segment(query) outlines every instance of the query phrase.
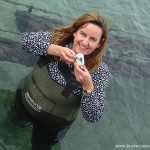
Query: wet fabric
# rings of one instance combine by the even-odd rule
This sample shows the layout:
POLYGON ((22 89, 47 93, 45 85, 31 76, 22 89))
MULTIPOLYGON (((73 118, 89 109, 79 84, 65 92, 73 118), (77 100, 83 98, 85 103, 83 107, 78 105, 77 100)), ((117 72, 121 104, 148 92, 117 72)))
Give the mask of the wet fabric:
POLYGON ((16 96, 14 104, 12 105, 12 109, 9 113, 9 116, 13 122, 15 124, 19 126, 24 127, 28 124, 26 123, 32 123, 33 127, 32 132, 32 137, 31 141, 32 145, 32 150, 49 150, 51 146, 58 142, 58 141, 64 137, 66 133, 69 128, 70 127, 64 127, 52 126, 54 125, 48 126, 44 125, 40 122, 34 119, 28 112, 22 102, 21 89, 17 89, 16 94, 16 96))

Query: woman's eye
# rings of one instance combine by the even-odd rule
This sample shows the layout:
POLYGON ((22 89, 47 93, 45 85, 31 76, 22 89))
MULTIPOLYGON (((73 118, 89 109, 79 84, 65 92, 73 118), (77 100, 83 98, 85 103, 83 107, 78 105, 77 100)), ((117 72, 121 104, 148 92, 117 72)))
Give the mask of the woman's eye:
POLYGON ((83 36, 86 36, 85 33, 81 32, 80 34, 83 36))
POLYGON ((95 38, 91 38, 91 41, 96 42, 97 40, 95 38))

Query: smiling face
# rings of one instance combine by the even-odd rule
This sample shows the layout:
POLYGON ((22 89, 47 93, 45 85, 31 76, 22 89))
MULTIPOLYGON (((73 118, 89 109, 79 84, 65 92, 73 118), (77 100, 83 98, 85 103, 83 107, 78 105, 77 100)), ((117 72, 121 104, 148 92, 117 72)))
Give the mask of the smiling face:
POLYGON ((96 24, 90 23, 88 23, 84 25, 80 28, 73 34, 74 38, 73 45, 73 51, 76 53, 82 53, 83 55, 87 55, 91 54, 94 50, 100 46, 100 44, 99 44, 102 34, 102 29, 98 26, 96 24))

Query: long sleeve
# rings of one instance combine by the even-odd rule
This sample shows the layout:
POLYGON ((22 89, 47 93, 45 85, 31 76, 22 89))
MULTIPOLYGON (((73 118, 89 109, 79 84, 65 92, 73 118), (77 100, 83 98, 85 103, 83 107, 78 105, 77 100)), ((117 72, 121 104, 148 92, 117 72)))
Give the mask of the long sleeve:
POLYGON ((93 123, 98 121, 101 117, 103 113, 104 109, 104 99, 106 94, 107 88, 107 84, 109 76, 109 71, 107 65, 103 63, 97 70, 93 72, 92 77, 94 85, 94 91, 90 94, 86 95, 82 95, 81 102, 81 108, 83 116, 88 122, 93 123))
POLYGON ((31 53, 38 56, 43 56, 47 55, 47 49, 48 47, 51 43, 51 33, 49 32, 32 32, 27 34, 26 34, 22 37, 21 41, 21 45, 24 51, 25 50, 27 52, 31 53))

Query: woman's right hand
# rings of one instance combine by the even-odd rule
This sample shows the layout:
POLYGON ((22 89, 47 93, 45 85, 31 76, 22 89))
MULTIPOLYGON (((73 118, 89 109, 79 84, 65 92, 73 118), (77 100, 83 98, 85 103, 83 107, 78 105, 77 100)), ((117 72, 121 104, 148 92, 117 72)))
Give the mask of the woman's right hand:
POLYGON ((69 63, 74 63, 75 59, 75 55, 74 51, 66 47, 62 47, 58 50, 59 52, 59 56, 64 62, 69 63))
POLYGON ((62 60, 67 63, 74 63, 75 59, 75 55, 76 55, 73 50, 69 49, 70 48, 60 46, 53 44, 52 44, 48 47, 47 54, 50 55, 59 56, 61 59, 62 60))

